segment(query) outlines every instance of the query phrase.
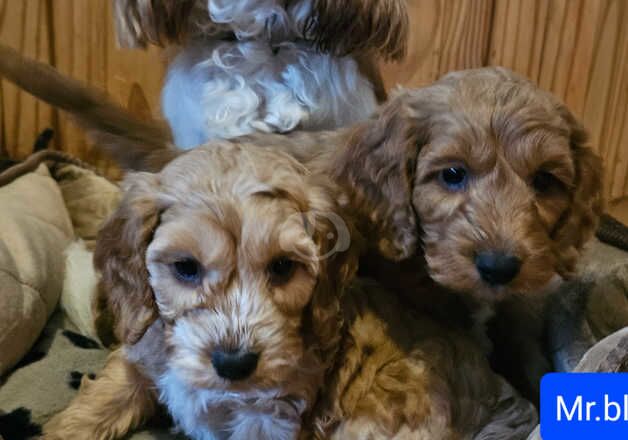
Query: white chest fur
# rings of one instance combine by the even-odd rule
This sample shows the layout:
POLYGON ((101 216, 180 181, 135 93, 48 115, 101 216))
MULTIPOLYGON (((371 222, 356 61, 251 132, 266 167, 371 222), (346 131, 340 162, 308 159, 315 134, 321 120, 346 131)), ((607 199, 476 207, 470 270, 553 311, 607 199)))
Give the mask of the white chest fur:
POLYGON ((195 147, 212 139, 227 139, 259 131, 284 133, 297 128, 307 130, 331 130, 366 119, 372 114, 377 104, 372 85, 360 72, 356 62, 350 57, 336 57, 318 52, 305 42, 287 42, 273 48, 265 41, 205 41, 185 47, 170 67, 162 95, 162 110, 170 125, 178 147, 186 149, 195 147))
POLYGON ((301 424, 301 414, 303 405, 280 398, 278 390, 245 392, 233 392, 189 387, 172 368, 168 368, 158 381, 160 400, 168 409, 175 422, 177 428, 195 440, 219 440, 227 439, 234 440, 245 439, 274 440, 293 439, 297 437, 301 424))

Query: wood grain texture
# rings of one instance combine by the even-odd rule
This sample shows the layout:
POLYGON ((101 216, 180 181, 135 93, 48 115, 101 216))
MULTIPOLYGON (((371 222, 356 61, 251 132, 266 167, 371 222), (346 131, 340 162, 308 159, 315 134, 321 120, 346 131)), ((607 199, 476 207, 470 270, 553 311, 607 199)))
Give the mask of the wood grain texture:
POLYGON ((386 64, 382 66, 385 83, 389 88, 399 84, 409 87, 417 87, 431 83, 448 71, 484 66, 487 59, 491 31, 490 27, 493 8, 493 0, 407 0, 410 14, 410 37, 408 55, 405 61, 399 64, 386 64))
MULTIPOLYGON (((154 48, 148 51, 121 49, 117 47, 113 23, 111 2, 98 0, 55 0, 55 9, 53 13, 55 28, 56 67, 63 73, 86 82, 105 91, 116 101, 126 107, 133 90, 149 98, 149 109, 157 116, 161 83, 165 69, 159 51, 154 48)), ((91 146, 80 129, 74 125, 67 115, 62 114, 59 119, 59 134, 56 141, 66 150, 82 158, 86 158, 102 168, 109 165, 91 146)))
MULTIPOLYGON (((51 30, 47 12, 49 8, 48 0, 24 0, 20 1, 0 0, 0 40, 18 49, 28 56, 47 63, 51 62, 51 30)), ((49 126, 54 117, 53 109, 19 90, 11 84, 4 81, 0 82, 1 93, 2 121, 0 125, 3 148, 10 156, 21 157, 28 155, 39 132, 49 126)))
MULTIPOLYGON (((160 50, 153 48, 147 51, 119 49, 115 41, 111 2, 102 0, 0 0, 0 41, 17 49, 22 53, 53 65, 65 74, 104 90, 122 105, 127 106, 132 96, 143 96, 149 108, 142 111, 158 116, 160 91, 165 69, 160 50)), ((0 86, 0 145, 13 157, 23 157, 29 154, 34 140, 39 132, 48 126, 56 130, 54 146, 105 168, 110 165, 92 148, 81 130, 74 125, 68 116, 55 110, 18 90, 6 81, 1 81, 0 86)))

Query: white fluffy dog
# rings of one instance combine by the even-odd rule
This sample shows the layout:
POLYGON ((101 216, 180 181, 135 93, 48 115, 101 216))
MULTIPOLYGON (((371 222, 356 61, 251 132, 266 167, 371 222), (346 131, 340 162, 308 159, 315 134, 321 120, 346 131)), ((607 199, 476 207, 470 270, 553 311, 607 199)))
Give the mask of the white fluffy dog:
POLYGON ((294 0, 114 0, 119 41, 125 47, 143 47, 148 43, 163 45, 180 44, 180 51, 169 67, 162 95, 162 111, 169 123, 177 146, 188 150, 211 139, 232 138, 258 131, 283 133, 294 129, 315 130, 334 129, 367 118, 386 95, 375 63, 377 55, 398 60, 404 55, 407 32, 407 15, 404 2, 399 0, 350 0, 344 1, 294 0))

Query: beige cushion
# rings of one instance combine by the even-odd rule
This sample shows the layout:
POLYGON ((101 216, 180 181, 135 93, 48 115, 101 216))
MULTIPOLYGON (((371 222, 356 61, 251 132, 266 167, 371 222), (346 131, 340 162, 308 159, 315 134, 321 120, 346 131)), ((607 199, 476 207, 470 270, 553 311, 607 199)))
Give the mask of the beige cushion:
POLYGON ((64 285, 60 303, 67 319, 83 334, 97 339, 93 321, 91 306, 92 299, 96 291, 98 278, 92 263, 93 258, 92 251, 98 232, 104 221, 108 218, 118 205, 122 194, 119 187, 102 177, 89 170, 72 165, 61 165, 54 174, 60 188, 73 224, 77 240, 66 249, 66 271, 64 285))
POLYGON ((4 373, 18 362, 34 343, 55 308, 62 289, 64 264, 63 251, 73 238, 72 225, 58 187, 45 166, 41 165, 36 172, 27 174, 0 188, 0 374, 4 373))
POLYGON ((102 223, 106 220, 119 204, 121 193, 119 187, 102 177, 89 170, 73 165, 62 165, 55 173, 55 177, 61 190, 68 211, 73 224, 76 236, 86 242, 89 248, 94 243, 102 223))

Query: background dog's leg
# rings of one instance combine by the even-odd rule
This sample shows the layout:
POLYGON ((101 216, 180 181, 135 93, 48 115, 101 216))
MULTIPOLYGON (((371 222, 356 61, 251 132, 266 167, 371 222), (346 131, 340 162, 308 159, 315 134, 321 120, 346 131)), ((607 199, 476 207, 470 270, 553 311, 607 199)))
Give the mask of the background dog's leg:
POLYGON ((501 390, 499 398, 488 422, 473 438, 474 440, 495 439, 507 439, 511 440, 520 439, 526 439, 537 423, 538 419, 534 406, 528 401, 519 396, 513 387, 508 384, 505 380, 501 380, 501 390))
POLYGON ((546 324, 546 341, 548 352, 551 356, 554 370, 561 372, 568 372, 573 370, 587 350, 596 342, 586 319, 588 298, 594 284, 593 279, 579 278, 566 283, 557 291, 552 293, 548 300, 545 314, 546 324))
POLYGON ((493 368, 502 375, 526 398, 538 405, 540 394, 540 379, 546 373, 552 371, 552 366, 549 358, 546 354, 543 337, 545 323, 543 313, 545 301, 538 297, 527 298, 519 295, 507 299, 497 305, 495 315, 488 325, 489 336, 494 345, 491 360, 493 368))
POLYGON ((111 440, 121 438, 131 430, 139 426, 153 415, 157 407, 157 401, 148 381, 137 369, 124 358, 119 349, 111 354, 103 371, 93 381, 84 375, 78 394, 66 409, 51 419, 44 427, 43 439, 48 440, 84 439, 97 440, 111 440))

